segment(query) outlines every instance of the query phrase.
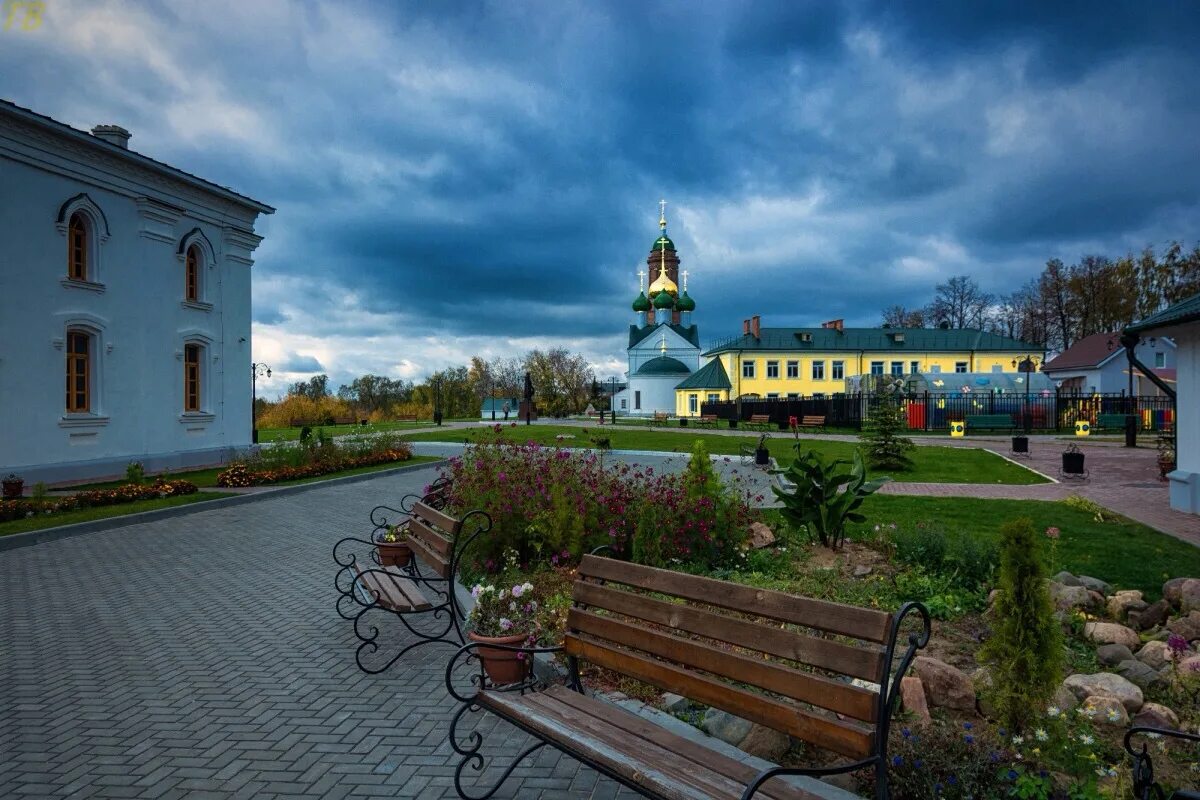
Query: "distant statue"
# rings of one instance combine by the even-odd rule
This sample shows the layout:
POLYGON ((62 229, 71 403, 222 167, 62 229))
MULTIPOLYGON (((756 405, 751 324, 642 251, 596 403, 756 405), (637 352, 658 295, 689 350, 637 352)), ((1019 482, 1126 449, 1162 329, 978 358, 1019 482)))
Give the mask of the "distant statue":
POLYGON ((526 371, 524 378, 524 399, 527 401, 532 401, 534 396, 534 387, 531 378, 530 373, 526 371))

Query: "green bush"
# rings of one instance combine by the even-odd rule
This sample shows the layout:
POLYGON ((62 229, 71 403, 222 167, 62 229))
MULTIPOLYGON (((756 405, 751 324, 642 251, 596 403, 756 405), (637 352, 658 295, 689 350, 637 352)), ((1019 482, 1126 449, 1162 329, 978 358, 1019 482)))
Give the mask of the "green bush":
POLYGON ((901 397, 890 395, 875 397, 860 437, 861 447, 872 467, 893 470, 907 470, 912 468, 913 462, 908 454, 916 448, 913 441, 900 435, 907 429, 907 422, 901 397))
POLYGON ((897 559, 903 563, 919 567, 931 573, 948 576, 958 585, 972 590, 991 583, 1000 560, 999 547, 994 540, 961 532, 949 533, 935 526, 919 523, 914 526, 888 526, 886 531, 897 559))
POLYGON ((992 611, 993 633, 980 650, 980 661, 991 670, 992 682, 987 694, 999 720, 1011 729, 1022 730, 1034 714, 1045 708, 1061 679, 1064 660, 1061 628, 1055 616, 1040 552, 1041 542, 1029 518, 1020 518, 1001 527, 1001 556, 997 598, 992 611))

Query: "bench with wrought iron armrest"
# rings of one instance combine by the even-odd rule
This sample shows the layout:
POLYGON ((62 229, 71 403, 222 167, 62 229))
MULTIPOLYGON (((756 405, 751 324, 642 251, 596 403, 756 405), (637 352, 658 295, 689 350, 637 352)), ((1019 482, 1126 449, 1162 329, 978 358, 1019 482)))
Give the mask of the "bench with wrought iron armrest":
POLYGON ((701 427, 716 427, 718 420, 717 415, 711 414, 705 414, 695 418, 690 421, 690 424, 701 427))
POLYGON ((1178 790, 1169 795, 1154 781, 1153 766, 1146 742, 1144 740, 1140 751, 1133 749, 1132 741, 1135 736, 1160 736, 1185 740, 1200 744, 1200 735, 1182 731, 1142 726, 1135 726, 1124 735, 1124 747, 1133 759, 1132 780, 1134 797, 1138 800, 1200 800, 1200 791, 1188 790, 1178 790))
POLYGON ((747 463, 755 459, 758 451, 766 447, 766 442, 771 436, 767 433, 763 433, 756 444, 743 444, 739 445, 739 454, 743 463, 747 463))
POLYGON ((800 423, 800 427, 805 428, 817 428, 824 431, 826 424, 826 416, 822 415, 806 415, 801 418, 800 423))
POLYGON ((490 530, 491 520, 485 512, 476 509, 458 519, 417 500, 412 506, 412 515, 400 526, 412 555, 407 567, 385 566, 379 563, 375 540, 345 537, 334 546, 334 557, 339 569, 334 583, 339 593, 337 609, 341 617, 352 620, 355 633, 361 643, 356 652, 356 662, 364 672, 375 674, 387 669, 412 649, 426 644, 437 643, 459 646, 464 640, 462 627, 466 614, 455 594, 455 578, 465 553, 476 539, 490 530), (398 618, 403 629, 416 638, 403 637, 398 643, 399 651, 386 660, 373 657, 380 649, 380 627, 371 621, 378 614, 398 618), (373 546, 369 556, 361 557, 356 551, 363 545, 373 546))
MULTIPOLYGON (((450 743, 461 758, 454 775, 459 797, 477 800, 494 793, 522 759, 548 744, 647 797, 669 800, 685 797, 790 800, 852 797, 814 778, 864 769, 874 770, 877 800, 887 798, 888 729, 899 697, 899 680, 930 636, 930 615, 920 603, 908 603, 893 614, 587 555, 580 564, 563 645, 570 673, 565 685, 541 686, 534 677, 517 686, 492 686, 481 671, 472 677, 473 691, 459 691, 456 670, 478 648, 474 643, 459 650, 446 668, 446 682, 451 695, 463 704, 450 725, 450 743), (579 670, 580 660, 777 730, 850 760, 830 767, 758 769, 585 692, 579 670), (466 713, 487 710, 537 739, 508 766, 493 787, 470 795, 462 780, 464 770, 483 771, 482 736, 476 731, 461 738, 457 728, 466 713), (883 686, 879 692, 847 682, 854 677, 883 686), (901 627, 911 630, 901 643, 901 627)), ((554 652, 556 648, 543 648, 526 654, 554 652)))
POLYGON ((998 430, 1013 431, 1016 426, 1011 414, 977 414, 965 416, 966 433, 970 433, 974 430, 998 430))
POLYGON ((753 428, 761 430, 768 430, 779 427, 771 420, 770 414, 754 414, 746 421, 742 423, 743 427, 749 428, 753 428))
POLYGON ((1131 415, 1124 414, 1102 413, 1097 416, 1096 424, 1093 426, 1093 430, 1116 431, 1122 432, 1126 429, 1127 420, 1131 415))

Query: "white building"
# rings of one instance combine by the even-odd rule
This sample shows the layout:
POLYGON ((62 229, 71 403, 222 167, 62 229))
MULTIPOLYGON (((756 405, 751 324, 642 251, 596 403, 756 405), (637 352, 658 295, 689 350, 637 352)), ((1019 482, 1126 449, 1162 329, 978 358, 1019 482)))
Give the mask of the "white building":
POLYGON ((1171 508, 1200 515, 1200 293, 1165 309, 1128 328, 1125 332, 1140 337, 1156 337, 1171 336, 1176 346, 1176 469, 1168 474, 1171 508))
POLYGON ((274 213, 271 207, 128 149, 129 132, 115 126, 98 126, 89 134, 5 101, 0 103, 0 474, 17 473, 29 484, 121 475, 130 460, 142 461, 148 472, 219 463, 251 440, 251 255, 262 239, 253 232, 257 215, 274 213))

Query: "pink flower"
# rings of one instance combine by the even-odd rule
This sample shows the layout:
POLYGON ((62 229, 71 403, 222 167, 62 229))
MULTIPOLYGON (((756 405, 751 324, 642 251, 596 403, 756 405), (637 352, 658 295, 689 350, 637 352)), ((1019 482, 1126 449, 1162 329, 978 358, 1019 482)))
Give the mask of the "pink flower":
POLYGON ((1060 529, 1056 527, 1051 526, 1046 529, 1045 534, 1048 538, 1056 540, 1060 538, 1060 529))
POLYGON ((1167 640, 1167 645, 1170 650, 1177 655, 1188 651, 1188 642, 1184 637, 1178 634, 1172 633, 1167 640))

